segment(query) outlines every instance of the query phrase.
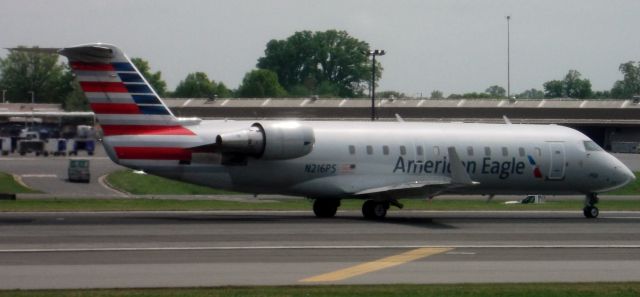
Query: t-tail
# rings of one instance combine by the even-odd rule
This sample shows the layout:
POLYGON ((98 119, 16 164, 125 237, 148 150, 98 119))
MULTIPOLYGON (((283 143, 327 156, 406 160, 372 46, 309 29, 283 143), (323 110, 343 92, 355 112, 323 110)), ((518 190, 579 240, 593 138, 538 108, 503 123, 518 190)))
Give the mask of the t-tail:
POLYGON ((77 81, 81 87, 101 127, 106 151, 115 162, 120 163, 125 160, 148 162, 153 161, 183 161, 190 158, 190 151, 184 147, 184 137, 193 138, 196 134, 185 126, 194 123, 176 118, 127 56, 118 48, 112 45, 97 43, 59 49, 59 54, 66 56, 77 81))

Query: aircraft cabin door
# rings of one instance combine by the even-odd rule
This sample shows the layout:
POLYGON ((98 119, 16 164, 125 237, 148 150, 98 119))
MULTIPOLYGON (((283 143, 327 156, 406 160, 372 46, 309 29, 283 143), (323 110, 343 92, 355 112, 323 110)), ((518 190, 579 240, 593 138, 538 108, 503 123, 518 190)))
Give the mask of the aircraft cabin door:
POLYGON ((565 166, 566 162, 564 142, 548 142, 550 151, 550 167, 548 177, 548 179, 553 180, 560 180, 564 178, 565 172, 565 166))

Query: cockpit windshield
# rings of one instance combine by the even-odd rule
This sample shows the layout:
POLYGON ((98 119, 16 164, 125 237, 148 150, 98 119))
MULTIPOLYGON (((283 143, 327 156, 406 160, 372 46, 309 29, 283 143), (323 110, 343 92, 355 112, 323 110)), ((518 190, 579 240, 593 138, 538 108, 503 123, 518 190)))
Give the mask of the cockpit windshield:
POLYGON ((594 142, 592 141, 584 141, 584 146, 586 151, 603 151, 603 149, 594 142))

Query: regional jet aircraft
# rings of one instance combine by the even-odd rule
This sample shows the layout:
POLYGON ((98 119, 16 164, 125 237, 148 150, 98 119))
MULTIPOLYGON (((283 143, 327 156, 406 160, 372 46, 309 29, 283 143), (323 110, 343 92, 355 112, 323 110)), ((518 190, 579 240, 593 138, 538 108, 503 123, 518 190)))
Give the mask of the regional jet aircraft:
POLYGON ((543 125, 449 123, 318 121, 233 121, 175 117, 125 54, 113 45, 97 43, 59 49, 59 53, 69 59, 70 65, 96 116, 103 134, 103 144, 110 158, 118 164, 157 175, 211 187, 256 194, 269 193, 302 196, 314 199, 313 210, 317 217, 334 217, 342 199, 363 199, 362 214, 368 219, 383 219, 391 205, 401 207, 398 198, 430 198, 443 194, 585 194, 584 215, 589 218, 598 217, 597 194, 621 187, 635 179, 634 174, 622 163, 580 132, 563 126, 543 125))

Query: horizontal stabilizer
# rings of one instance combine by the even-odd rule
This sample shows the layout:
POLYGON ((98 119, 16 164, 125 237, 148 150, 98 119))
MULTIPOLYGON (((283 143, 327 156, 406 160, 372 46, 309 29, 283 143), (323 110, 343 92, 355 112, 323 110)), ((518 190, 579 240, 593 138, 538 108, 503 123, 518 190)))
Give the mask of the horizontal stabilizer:
POLYGON ((4 48, 10 51, 26 52, 35 53, 52 54, 56 54, 62 49, 60 48, 49 48, 29 47, 19 47, 15 48, 4 48))

